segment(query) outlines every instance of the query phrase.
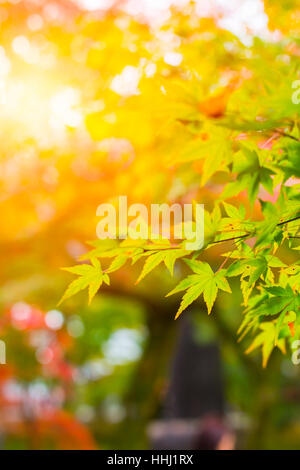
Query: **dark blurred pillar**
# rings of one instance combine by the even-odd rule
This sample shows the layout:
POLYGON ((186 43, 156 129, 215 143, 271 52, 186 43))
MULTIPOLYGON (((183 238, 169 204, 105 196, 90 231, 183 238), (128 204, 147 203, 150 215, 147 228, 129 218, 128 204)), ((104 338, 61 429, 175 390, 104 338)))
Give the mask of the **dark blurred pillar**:
POLYGON ((195 449, 196 437, 201 426, 201 418, 206 415, 224 415, 224 392, 220 354, 218 345, 214 343, 208 344, 200 344, 195 340, 193 323, 188 313, 185 313, 179 321, 179 334, 171 367, 168 389, 162 407, 159 420, 151 423, 148 428, 148 435, 153 449, 195 449))
POLYGON ((193 329, 193 323, 188 313, 180 319, 180 331, 175 351, 175 355, 171 367, 171 373, 169 385, 162 416, 163 418, 184 419, 193 419, 201 417, 206 414, 223 414, 224 410, 224 391, 220 355, 218 345, 214 343, 201 345, 195 339, 193 329))

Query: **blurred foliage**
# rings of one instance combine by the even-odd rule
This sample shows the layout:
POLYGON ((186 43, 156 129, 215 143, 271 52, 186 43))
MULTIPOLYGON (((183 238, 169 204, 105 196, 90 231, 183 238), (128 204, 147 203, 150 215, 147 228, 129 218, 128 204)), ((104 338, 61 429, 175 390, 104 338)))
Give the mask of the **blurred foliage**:
MULTIPOLYGON (((127 15, 125 2, 116 2, 109 10, 87 12, 71 1, 1 2, 0 7, 0 120, 1 124, 0 189, 1 231, 0 336, 7 344, 7 365, 0 365, 0 431, 4 448, 143 448, 147 446, 146 427, 156 417, 168 383, 168 368, 180 319, 173 322, 179 299, 162 297, 190 273, 183 262, 176 262, 172 279, 165 267, 156 270, 137 286, 133 286, 142 268, 141 260, 133 267, 124 266, 112 274, 111 286, 104 284, 89 307, 83 292, 56 307, 71 277, 60 267, 75 265, 94 243, 97 222, 96 209, 101 202, 115 203, 118 195, 127 194, 129 203, 142 202, 148 206, 153 202, 188 203, 194 200, 204 203, 209 215, 209 241, 221 241, 224 236, 213 231, 221 219, 214 208, 232 174, 244 173, 245 168, 234 168, 233 164, 256 152, 260 160, 259 183, 252 186, 250 201, 245 186, 228 195, 231 206, 220 209, 222 218, 236 219, 236 209, 255 224, 275 213, 283 199, 299 202, 299 110, 291 100, 293 82, 299 78, 299 9, 297 1, 265 1, 265 12, 270 21, 257 34, 244 27, 240 35, 225 28, 217 2, 210 14, 200 16, 197 2, 189 2, 160 21, 149 22, 143 15, 127 15)), ((207 318, 203 301, 191 305, 198 342, 219 342, 221 350, 228 410, 244 433, 240 447, 299 448, 300 436, 299 407, 299 372, 287 356, 275 350, 266 369, 262 370, 260 356, 244 354, 245 344, 236 341, 243 299, 239 285, 233 277, 231 284, 232 294, 221 292, 216 301, 211 318, 207 318)), ((224 245, 217 242, 201 255, 201 260, 217 272, 224 245)), ((297 239, 280 247, 280 258, 287 266, 297 265, 297 239)), ((275 278, 285 288, 293 274, 281 266, 274 266, 275 278)), ((298 227, 284 228, 284 236, 297 236, 298 227)), ((289 342, 293 330, 284 325, 284 336, 289 342)), ((101 264, 105 271, 109 266, 109 257, 101 264)), ((258 240, 265 251, 266 238, 258 240)))

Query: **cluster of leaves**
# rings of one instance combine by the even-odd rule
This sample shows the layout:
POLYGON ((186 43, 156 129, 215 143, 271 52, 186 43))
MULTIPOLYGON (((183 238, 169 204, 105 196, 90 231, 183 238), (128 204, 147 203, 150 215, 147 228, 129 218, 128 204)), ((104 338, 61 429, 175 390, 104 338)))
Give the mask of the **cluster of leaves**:
MULTIPOLYGON (((244 319, 239 331, 242 337, 250 331, 258 333, 253 343, 248 349, 248 353, 261 345, 263 349, 263 364, 265 365, 275 345, 285 352, 285 343, 299 333, 300 324, 299 317, 300 299, 299 295, 300 281, 300 263, 296 262, 288 265, 276 254, 285 243, 292 250, 300 249, 295 245, 298 229, 297 221, 300 216, 300 203, 295 196, 298 192, 298 185, 292 188, 282 187, 276 207, 269 202, 261 202, 264 219, 257 221, 246 219, 246 212, 244 206, 237 207, 224 201, 216 206, 212 214, 206 213, 205 226, 207 236, 203 250, 208 249, 212 244, 233 243, 234 249, 222 255, 226 258, 219 268, 215 272, 208 263, 200 260, 202 250, 188 251, 183 247, 183 242, 175 245, 168 240, 152 241, 142 240, 136 241, 128 239, 119 243, 114 240, 93 242, 94 248, 82 259, 89 259, 91 263, 64 269, 80 277, 70 284, 62 300, 67 298, 88 287, 90 302, 103 282, 110 285, 109 275, 124 266, 128 260, 133 264, 146 257, 138 282, 163 262, 172 276, 175 262, 180 259, 191 269, 192 273, 183 279, 167 296, 185 291, 175 318, 202 295, 210 315, 219 289, 231 294, 231 290, 228 279, 239 276, 245 311, 244 319), (112 258, 110 265, 103 271, 98 258, 112 258), (219 206, 224 207, 224 217, 219 206), (228 233, 235 235, 228 239, 228 233)), ((260 175, 264 178, 263 167, 260 175)))
MULTIPOLYGON (((248 351, 262 347, 264 366, 275 346, 282 350, 300 335, 299 295, 300 281, 300 266, 298 258, 300 207, 299 179, 300 131, 298 108, 292 101, 292 83, 297 77, 297 61, 298 49, 291 40, 269 44, 256 39, 251 47, 246 47, 231 34, 218 30, 217 36, 207 37, 204 33, 207 24, 192 26, 189 17, 177 15, 168 25, 181 40, 177 51, 183 58, 181 65, 174 68, 172 73, 167 73, 158 61, 157 75, 140 82, 140 94, 124 99, 120 106, 127 117, 139 115, 141 134, 150 123, 155 132, 155 138, 136 143, 138 161, 148 160, 150 146, 166 173, 172 171, 174 184, 180 180, 184 187, 177 195, 177 201, 182 202, 189 198, 203 204, 203 193, 207 202, 204 221, 205 240, 201 250, 185 250, 185 240, 176 243, 166 240, 95 241, 92 250, 82 258, 91 262, 67 269, 80 277, 67 288, 63 300, 86 288, 91 300, 103 282, 109 285, 109 275, 124 266, 127 261, 134 263, 146 259, 137 283, 163 262, 172 276, 175 262, 182 262, 192 271, 168 295, 184 292, 176 317, 202 295, 210 314, 219 290, 231 293, 230 282, 232 277, 239 277, 245 312, 240 330, 241 337, 251 333, 255 338, 248 351), (218 246, 225 260, 215 269, 210 260, 210 254, 218 246), (99 261, 112 258, 111 264, 103 270, 99 261)), ((134 141, 131 128, 128 136, 122 129, 122 136, 134 141)), ((154 53, 149 59, 156 61, 154 53)), ((171 202, 165 193, 165 201, 171 202)))

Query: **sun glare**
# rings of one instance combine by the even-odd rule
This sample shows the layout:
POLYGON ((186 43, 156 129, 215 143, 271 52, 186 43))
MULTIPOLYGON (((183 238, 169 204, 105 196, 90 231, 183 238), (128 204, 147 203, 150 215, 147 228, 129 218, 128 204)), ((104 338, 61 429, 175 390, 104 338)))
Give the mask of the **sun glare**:
POLYGON ((64 137, 68 127, 75 128, 81 125, 83 120, 81 112, 78 107, 80 102, 80 91, 70 86, 62 86, 58 85, 54 86, 50 79, 44 76, 38 77, 35 75, 27 74, 19 78, 15 77, 10 77, 7 81, 1 80, 1 99, 0 120, 6 126, 16 127, 16 134, 22 133, 24 137, 31 137, 36 139, 41 146, 49 146, 64 137))
MULTIPOLYGON (((41 12, 29 14, 26 24, 21 33, 12 38, 9 44, 0 47, 0 119, 5 129, 8 126, 18 134, 36 139, 41 146, 49 146, 63 141, 69 128, 78 128, 84 125, 84 117, 82 109, 82 99, 80 91, 59 68, 55 49, 40 32, 48 21, 56 21, 59 17, 59 8, 49 4, 41 12)), ((267 20, 260 0, 234 0, 234 22, 230 23, 233 14, 232 9, 224 0, 214 0, 209 7, 205 1, 197 0, 197 12, 199 16, 212 15, 219 13, 218 20, 221 26, 234 32, 245 42, 249 41, 249 34, 253 33, 259 35, 267 31, 267 20)), ((128 0, 123 8, 134 16, 143 13, 151 22, 154 17, 162 19, 168 16, 170 6, 174 4, 181 5, 186 4, 187 0, 166 0, 158 1, 142 0, 138 2, 134 0, 128 0)), ((140 69, 131 65, 127 65, 117 73, 110 83, 111 90, 123 97, 139 94, 140 69)), ((181 54, 172 49, 170 38, 164 42, 162 33, 157 33, 157 37, 162 37, 161 45, 165 63, 174 67, 179 66, 182 60, 181 54)), ((77 3, 84 9, 92 11, 110 8, 113 2, 109 0, 78 0, 77 3)), ((155 74, 155 64, 150 64, 144 74, 149 77, 155 74)))

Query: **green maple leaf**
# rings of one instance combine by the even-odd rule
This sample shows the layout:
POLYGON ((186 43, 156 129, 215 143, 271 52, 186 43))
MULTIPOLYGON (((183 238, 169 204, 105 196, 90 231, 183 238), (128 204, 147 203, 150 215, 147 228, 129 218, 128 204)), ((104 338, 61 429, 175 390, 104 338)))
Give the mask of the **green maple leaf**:
POLYGON ((204 159, 203 170, 201 180, 202 187, 206 184, 213 174, 219 171, 227 171, 227 167, 232 161, 233 156, 232 147, 232 142, 230 139, 230 132, 226 129, 208 124, 201 131, 208 136, 207 140, 202 140, 199 138, 188 143, 178 158, 179 162, 183 163, 204 159))
MULTIPOLYGON (((250 347, 246 350, 246 354, 248 354, 260 346, 262 348, 262 352, 263 360, 262 364, 265 369, 268 362, 270 356, 275 346, 276 340, 276 328, 274 323, 262 323, 260 326, 261 332, 255 338, 250 347)), ((276 346, 285 354, 285 339, 281 337, 277 342, 276 346)))
MULTIPOLYGON (((299 178, 300 176, 300 142, 298 141, 287 138, 283 139, 283 150, 282 159, 278 165, 277 163, 277 168, 283 171, 285 176, 285 180, 293 176, 299 178)), ((300 134, 296 126, 290 134, 296 139, 300 139, 300 134)))
POLYGON ((148 256, 148 257, 144 265, 141 273, 136 283, 138 283, 148 274, 162 262, 163 262, 169 271, 172 276, 173 274, 174 265, 177 259, 181 258, 190 254, 190 251, 182 249, 162 249, 164 250, 152 252, 154 251, 150 251, 150 253, 144 253, 144 256, 148 256))
POLYGON ((177 319, 184 310, 202 294, 208 310, 208 314, 210 314, 217 296, 218 290, 220 289, 227 292, 231 292, 231 290, 227 280, 225 277, 225 272, 224 270, 214 273, 210 266, 206 263, 193 260, 185 260, 188 266, 192 269, 195 274, 189 276, 176 286, 167 296, 172 295, 183 290, 187 290, 183 297, 179 308, 174 319, 177 319))
POLYGON ((275 315, 280 313, 284 313, 288 311, 295 311, 299 310, 300 303, 299 296, 294 293, 291 287, 288 284, 285 288, 278 286, 266 287, 264 290, 273 295, 265 301, 256 312, 257 313, 265 316, 270 315, 275 315))
POLYGON ((274 171, 264 166, 260 160, 259 156, 256 151, 241 144, 241 150, 235 154, 232 172, 237 174, 237 178, 236 181, 229 183, 225 188, 222 194, 222 199, 232 197, 247 189, 249 199, 251 206, 253 206, 258 193, 260 184, 271 194, 273 193, 273 184, 272 175, 274 175, 274 171))
POLYGON ((71 267, 61 268, 66 271, 70 272, 79 276, 79 277, 72 282, 68 287, 59 303, 60 304, 65 300, 78 293, 78 292, 88 288, 89 298, 89 304, 103 283, 109 284, 109 278, 107 274, 103 273, 100 262, 96 259, 91 259, 92 265, 84 264, 80 265, 71 267))

